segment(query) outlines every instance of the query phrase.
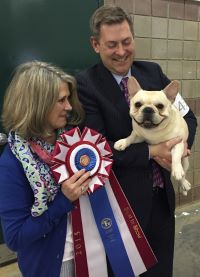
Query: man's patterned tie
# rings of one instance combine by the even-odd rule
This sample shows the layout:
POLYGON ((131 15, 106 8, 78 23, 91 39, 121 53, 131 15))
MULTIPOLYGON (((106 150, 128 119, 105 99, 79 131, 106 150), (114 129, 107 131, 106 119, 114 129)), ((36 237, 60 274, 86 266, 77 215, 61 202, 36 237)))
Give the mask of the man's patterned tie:
POLYGON ((127 88, 128 77, 124 77, 124 79, 123 77, 120 83, 120 87, 122 91, 124 94, 126 100, 129 105, 130 103, 129 99, 128 86, 127 88))
POLYGON ((153 187, 158 187, 163 188, 164 186, 163 179, 161 173, 161 171, 157 163, 153 160, 152 161, 153 177, 153 187))

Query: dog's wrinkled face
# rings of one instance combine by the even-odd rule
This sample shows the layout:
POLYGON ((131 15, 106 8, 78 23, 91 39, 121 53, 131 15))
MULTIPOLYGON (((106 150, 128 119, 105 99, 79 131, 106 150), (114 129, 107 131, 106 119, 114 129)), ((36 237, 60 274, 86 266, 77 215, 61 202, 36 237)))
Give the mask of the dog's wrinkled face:
POLYGON ((148 129, 157 127, 162 121, 168 118, 171 108, 171 102, 169 101, 164 93, 160 91, 147 91, 141 90, 131 99, 130 104, 130 113, 131 117, 135 120, 137 124, 144 128, 148 128, 148 129))
POLYGON ((163 91, 148 91, 142 90, 136 79, 134 77, 130 77, 128 82, 128 86, 130 98, 130 115, 136 123, 140 126, 144 128, 149 129, 157 127, 162 123, 166 122, 170 115, 172 107, 171 103, 175 98, 178 91, 178 83, 174 81, 169 84, 163 91))

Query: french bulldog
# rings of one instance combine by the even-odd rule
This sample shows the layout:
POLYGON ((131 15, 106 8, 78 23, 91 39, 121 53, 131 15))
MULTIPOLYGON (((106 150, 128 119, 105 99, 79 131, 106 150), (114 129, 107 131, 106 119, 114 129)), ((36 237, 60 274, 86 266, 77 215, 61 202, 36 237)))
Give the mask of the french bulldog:
POLYGON ((119 151, 126 149, 131 144, 145 141, 150 145, 157 144, 171 139, 175 137, 179 137, 183 140, 174 146, 171 150, 172 157, 171 174, 180 184, 180 188, 184 196, 187 195, 187 191, 191 189, 191 185, 185 178, 185 176, 189 166, 189 162, 188 157, 182 157, 184 150, 184 142, 186 142, 188 137, 188 129, 185 121, 178 111, 172 104, 179 90, 179 82, 175 80, 173 81, 161 91, 146 91, 142 89, 136 79, 131 76, 128 81, 128 87, 130 102, 130 115, 132 119, 132 125, 133 129, 130 135, 126 138, 118 140, 114 145, 114 148, 119 151))

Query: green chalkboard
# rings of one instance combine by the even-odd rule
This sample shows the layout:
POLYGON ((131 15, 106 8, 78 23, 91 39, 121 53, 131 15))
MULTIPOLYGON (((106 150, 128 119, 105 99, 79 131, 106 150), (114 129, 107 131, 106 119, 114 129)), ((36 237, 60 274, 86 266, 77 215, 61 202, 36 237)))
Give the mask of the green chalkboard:
MULTIPOLYGON (((0 110, 1 112, 2 101, 5 89, 10 79, 11 74, 16 66, 21 63, 29 60, 36 59, 54 63, 62 67, 67 71, 72 74, 79 70, 84 68, 95 62, 97 57, 91 48, 89 41, 90 32, 89 29, 89 19, 94 10, 101 5, 103 1, 91 0, 0 0, 0 35, 1 39, 0 48, 0 110)), ((0 124, 0 132, 3 131, 0 124)))

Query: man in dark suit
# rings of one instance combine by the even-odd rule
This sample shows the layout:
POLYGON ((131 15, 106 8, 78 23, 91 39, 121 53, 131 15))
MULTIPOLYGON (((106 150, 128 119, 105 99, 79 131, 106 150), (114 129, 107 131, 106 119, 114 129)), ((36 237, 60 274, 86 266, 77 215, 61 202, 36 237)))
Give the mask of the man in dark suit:
MULTIPOLYGON (((133 25, 130 17, 120 7, 103 6, 96 10, 91 19, 91 28, 92 32, 91 43, 94 51, 100 55, 101 61, 97 64, 77 75, 78 89, 79 97, 82 102, 86 112, 86 116, 85 125, 103 134, 109 142, 113 151, 114 164, 113 169, 126 196, 135 213, 158 260, 159 263, 140 276, 165 277, 172 277, 173 265, 174 235, 174 224, 175 196, 173 187, 170 178, 170 161, 171 155, 170 150, 175 144, 179 142, 179 137, 156 145, 148 145, 145 142, 132 145, 124 151, 118 152, 113 148, 114 142, 129 135, 132 129, 131 119, 129 115, 129 106, 120 87, 120 82, 123 77, 133 75, 138 81, 141 87, 146 90, 161 90, 171 82, 163 73, 159 65, 155 63, 140 61, 134 61, 135 50, 133 25), (159 172, 161 179, 161 185, 157 186, 154 182, 152 165, 154 164, 159 172)), ((181 112, 187 122, 189 129, 189 136, 184 155, 188 154, 193 142, 196 130, 196 118, 180 95, 176 101, 181 108, 181 112)))

